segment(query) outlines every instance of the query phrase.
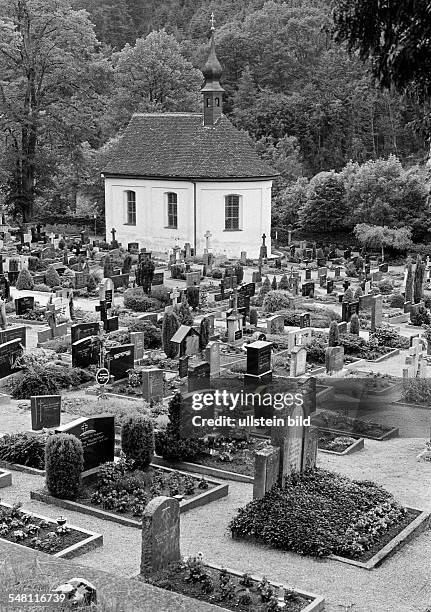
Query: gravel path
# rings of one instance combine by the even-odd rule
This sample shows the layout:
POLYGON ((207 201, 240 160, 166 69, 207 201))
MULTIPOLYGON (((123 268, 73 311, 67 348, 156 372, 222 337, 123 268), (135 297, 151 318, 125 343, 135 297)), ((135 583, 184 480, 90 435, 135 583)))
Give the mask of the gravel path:
MULTIPOLYGON (((230 519, 252 496, 252 485, 231 482, 229 497, 183 514, 181 521, 181 546, 183 554, 194 554, 201 551, 206 559, 235 569, 266 575, 272 579, 326 596, 326 612, 341 612, 348 609, 354 612, 425 612, 426 606, 431 604, 431 595, 429 581, 429 561, 431 557, 431 535, 429 531, 416 538, 380 567, 372 572, 328 560, 320 561, 290 553, 275 551, 269 548, 231 540, 227 527, 230 519)), ((380 443, 366 440, 366 450, 350 456, 342 457, 319 454, 319 465, 359 479, 373 479, 385 486, 404 504, 431 509, 431 463, 417 463, 415 457, 424 447, 424 440, 403 438, 380 443)), ((78 563, 125 576, 136 574, 139 568, 141 539, 140 531, 77 513, 64 511, 70 523, 104 534, 104 546, 79 557, 78 563)), ((14 486, 1 490, 1 497, 5 502, 24 501, 24 508, 55 518, 62 512, 58 508, 29 500, 29 493, 31 489, 42 485, 44 479, 14 471, 14 486)))

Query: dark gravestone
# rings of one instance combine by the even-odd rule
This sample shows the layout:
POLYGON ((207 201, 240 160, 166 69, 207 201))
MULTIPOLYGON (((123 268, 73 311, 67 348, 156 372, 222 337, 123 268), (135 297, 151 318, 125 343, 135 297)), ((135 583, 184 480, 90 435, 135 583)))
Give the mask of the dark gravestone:
POLYGON ((319 281, 320 287, 325 287, 327 282, 327 275, 322 275, 319 277, 319 281))
POLYGON ((143 359, 144 355, 145 345, 145 332, 141 331, 135 332, 130 332, 130 341, 134 346, 134 357, 135 361, 139 361, 143 359))
POLYGON ((188 392, 198 391, 198 390, 210 388, 210 364, 207 362, 200 362, 195 364, 189 365, 188 378, 188 392))
POLYGON ((35 299, 33 296, 28 296, 15 299, 15 311, 16 315, 21 316, 27 312, 34 309, 34 305, 35 299))
POLYGON ((117 331, 119 327, 119 318, 120 317, 117 316, 113 317, 107 317, 103 322, 104 331, 109 332, 117 331))
POLYGON ((326 284, 326 290, 327 294, 331 294, 333 292, 334 288, 334 280, 330 279, 332 280, 328 280, 326 284))
POLYGON ((180 508, 178 499, 160 496, 153 499, 145 508, 142 521, 142 549, 140 573, 145 576, 149 576, 154 573, 166 569, 170 564, 179 562, 181 558, 180 551, 180 508))
POLYGON ((307 282, 302 285, 302 295, 303 297, 307 297, 311 295, 310 294, 314 293, 314 289, 315 285, 314 282, 307 282))
POLYGON ((88 323, 81 323, 72 325, 70 329, 71 333, 71 342, 72 344, 84 338, 95 336, 99 335, 100 326, 98 322, 92 322, 88 323))
POLYGON ((133 242, 135 243, 128 243, 128 252, 132 254, 138 254, 139 252, 139 243, 133 242))
POLYGON ((23 347, 27 346, 26 345, 26 326, 18 326, 16 327, 12 327, 5 330, 0 330, 0 344, 4 344, 9 342, 13 340, 19 340, 23 347))
POLYGON ((114 461, 115 433, 114 416, 107 414, 103 414, 90 417, 82 417, 55 429, 56 433, 65 433, 76 436, 82 442, 84 457, 84 472, 91 469, 96 468, 104 463, 114 461))
POLYGON ((189 356, 187 355, 183 355, 185 356, 180 357, 178 361, 179 367, 179 376, 180 378, 184 378, 188 376, 188 368, 189 356))
POLYGON ((17 372, 17 369, 13 369, 14 364, 17 358, 22 355, 23 351, 23 346, 19 338, 14 340, 11 340, 0 345, 0 379, 11 374, 17 372))
POLYGON ((127 371, 134 368, 134 344, 128 344, 121 346, 110 348, 107 354, 108 368, 112 376, 114 376, 114 380, 117 380, 127 378, 128 374, 127 371))
POLYGON ((254 282, 250 282, 241 286, 238 291, 238 295, 240 294, 244 294, 248 296, 249 297, 253 297, 255 294, 255 288, 256 286, 254 282))
POLYGON ((95 336, 83 338, 72 344, 72 367, 88 368, 91 365, 98 365, 100 356, 100 339, 95 336))
POLYGON ((44 428, 50 428, 59 427, 61 420, 61 395, 43 395, 39 396, 31 396, 31 412, 32 430, 40 430, 44 428))
POLYGON ((156 272, 158 273, 154 273, 153 278, 151 284, 153 286, 163 285, 164 283, 164 273, 162 272, 156 272))
POLYGON ((311 317, 310 313, 304 313, 300 315, 300 328, 307 328, 311 326, 311 317))
POLYGON ((306 268, 305 273, 305 280, 311 280, 311 276, 312 272, 310 268, 306 268))
POLYGON ((379 271, 383 273, 387 273, 388 271, 388 265, 387 263, 383 263, 379 265, 379 271))
POLYGON ((254 376, 260 376, 271 371, 271 361, 272 343, 264 341, 256 341, 247 345, 247 374, 254 376))
POLYGON ((163 370, 158 368, 146 368, 142 370, 142 389, 143 399, 148 402, 157 402, 163 400, 164 390, 164 381, 163 370))
POLYGON ((344 366, 344 346, 336 346, 334 347, 328 347, 326 350, 325 360, 326 368, 326 372, 329 373, 336 372, 342 370, 344 366))
POLYGON ((128 288, 129 284, 129 274, 125 274, 112 275, 111 279, 113 283, 115 292, 119 287, 121 287, 128 288))
POLYGON ((345 259, 349 259, 351 256, 351 251, 352 250, 348 249, 344 251, 344 257, 345 259))

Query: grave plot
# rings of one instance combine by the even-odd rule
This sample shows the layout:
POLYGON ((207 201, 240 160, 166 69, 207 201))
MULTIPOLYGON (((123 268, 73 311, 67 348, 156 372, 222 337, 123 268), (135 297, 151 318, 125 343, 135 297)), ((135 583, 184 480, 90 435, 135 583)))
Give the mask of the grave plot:
POLYGON ((31 548, 57 557, 66 558, 75 557, 103 544, 103 536, 75 526, 69 525, 67 519, 62 517, 55 521, 34 513, 21 510, 19 504, 13 506, 1 502, 0 507, 0 541, 5 540, 18 546, 31 548))
POLYGON ((364 438, 381 441, 395 437, 399 434, 398 428, 392 428, 368 421, 363 421, 357 418, 351 417, 335 412, 325 410, 321 412, 314 417, 313 422, 319 429, 320 431, 343 436, 360 436, 364 438))
POLYGON ((0 488, 4 488, 12 485, 12 475, 10 471, 6 470, 0 469, 0 488))

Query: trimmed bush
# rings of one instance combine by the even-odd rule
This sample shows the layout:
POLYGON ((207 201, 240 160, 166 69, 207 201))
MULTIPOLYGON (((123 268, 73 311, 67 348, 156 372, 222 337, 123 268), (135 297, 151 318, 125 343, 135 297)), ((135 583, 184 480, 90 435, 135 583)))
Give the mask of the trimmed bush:
POLYGON ((165 353, 168 358, 175 358, 177 354, 178 348, 175 344, 171 343, 171 339, 174 335, 180 326, 178 318, 176 314, 167 312, 164 316, 162 326, 162 339, 163 349, 165 353))
POLYGON ((191 461, 195 460, 205 452, 205 445, 202 440, 193 438, 181 438, 181 418, 183 410, 183 401, 180 393, 176 393, 169 403, 169 421, 165 431, 156 432, 155 439, 155 447, 156 453, 160 455, 168 461, 191 461))
POLYGON ((289 290, 289 281, 286 275, 287 274, 283 274, 278 285, 278 289, 281 290, 289 290))
POLYGON ((20 271, 20 272, 17 278, 16 285, 16 290, 34 290, 34 282, 32 277, 28 269, 24 269, 20 271))
POLYGON ((256 308, 251 308, 249 314, 250 325, 252 326, 256 326, 258 322, 258 313, 256 308))
POLYGON ((424 306, 421 305, 415 308, 417 309, 410 312, 410 320, 412 324, 416 326, 429 325, 431 321, 429 314, 427 310, 424 306))
POLYGON ((129 332, 142 331, 145 333, 145 347, 149 349, 160 348, 162 344, 161 328, 150 321, 143 321, 133 317, 127 316, 121 320, 121 325, 127 327, 129 332))
POLYGON ((96 291, 97 287, 97 280, 94 274, 92 272, 88 277, 87 284, 86 288, 89 293, 96 291))
POLYGON ((176 312, 179 321, 181 325, 193 326, 193 316, 190 310, 190 308, 186 297, 183 295, 182 299, 181 304, 176 306, 176 312))
POLYGON ((193 287, 187 287, 186 292, 187 300, 192 309, 195 310, 198 308, 199 304, 199 288, 195 286, 191 286, 193 287))
POLYGON ((390 296, 389 306, 393 308, 399 308, 403 309, 404 307, 404 303, 405 297, 401 294, 394 294, 390 296))
POLYGON ((263 303, 263 309, 265 312, 272 313, 280 310, 289 309, 292 296, 291 294, 285 291, 273 290, 268 292, 265 296, 263 303))
POLYGON ((259 295, 263 297, 264 296, 271 291, 271 284, 269 279, 267 275, 265 279, 266 280, 264 280, 260 289, 259 295))
POLYGON ((200 328, 200 349, 201 351, 205 349, 209 341, 210 331, 210 323, 208 318, 204 317, 201 321, 200 328))
POLYGON ((45 282, 47 286, 51 287, 51 288, 60 286, 61 282, 60 277, 56 269, 51 265, 50 265, 47 270, 45 276, 45 282))
POLYGON ((339 346, 339 330, 337 322, 333 321, 332 321, 329 328, 328 345, 330 347, 339 346))
POLYGON ((47 292, 49 292, 52 290, 46 284, 42 283, 34 285, 33 291, 47 292))
POLYGON ((274 275, 272 282, 271 281, 271 286, 272 290, 277 290, 277 283, 276 278, 274 275))
POLYGON ((154 456, 154 432, 151 420, 140 417, 130 417, 123 425, 121 431, 121 443, 122 451, 126 454, 126 459, 134 461, 134 468, 142 470, 146 470, 149 466, 154 456))
POLYGON ((50 494, 60 499, 73 500, 78 496, 81 484, 81 474, 84 468, 83 449, 81 441, 75 436, 63 433, 51 435, 47 441, 45 451, 46 486, 50 494))
POLYGON ((363 291, 361 287, 362 286, 358 286, 355 291, 354 294, 354 301, 358 300, 360 299, 358 298, 363 296, 363 291))
POLYGON ((152 288, 151 294, 151 298, 160 301, 163 306, 167 306, 171 303, 170 292, 168 288, 162 285, 157 285, 152 288))
POLYGON ((383 278, 378 284, 379 292, 383 295, 387 295, 393 292, 393 284, 390 278, 383 278))
POLYGON ((354 299, 353 291, 351 287, 348 287, 345 292, 343 296, 343 302, 346 303, 350 303, 355 300, 354 299))
POLYGON ((144 312, 157 311, 161 309, 161 303, 156 299, 154 299, 145 294, 141 288, 130 288, 125 291, 123 295, 124 299, 124 306, 136 312, 144 312))
POLYGON ((22 432, 11 434, 6 434, 0 437, 0 459, 8 462, 43 470, 45 463, 45 447, 47 436, 44 435, 22 432))

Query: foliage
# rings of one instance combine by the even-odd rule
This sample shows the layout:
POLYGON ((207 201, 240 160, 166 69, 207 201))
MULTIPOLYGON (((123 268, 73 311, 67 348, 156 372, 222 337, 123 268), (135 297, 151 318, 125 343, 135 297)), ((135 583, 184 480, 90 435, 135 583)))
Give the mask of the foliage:
POLYGON ((19 273, 16 283, 16 290, 34 290, 34 282, 29 270, 24 268, 19 273))
POLYGON ((150 321, 143 321, 134 317, 127 316, 121 319, 121 325, 127 327, 129 333, 139 331, 143 331, 145 334, 145 347, 149 349, 153 349, 161 347, 162 340, 161 339, 161 329, 156 325, 150 321))
POLYGON ((410 311, 410 321, 413 325, 417 326, 428 325, 431 323, 431 319, 428 311, 423 305, 419 305, 410 311))
POLYGON ((330 347, 334 347, 339 345, 339 330, 337 322, 333 321, 332 321, 329 328, 328 346, 330 347))
POLYGON ((425 274, 425 266, 422 262, 421 256, 418 253, 417 257, 414 275, 413 284, 413 302, 416 304, 420 302, 423 296, 423 286, 425 274))
POLYGON ((181 325, 192 326, 194 321, 193 316, 191 312, 189 304, 185 295, 183 295, 180 305, 176 305, 175 308, 176 314, 181 325))
POLYGON ((401 335, 394 329, 388 325, 382 325, 370 334, 370 339, 376 342, 380 346, 392 348, 397 348, 404 349, 408 348, 409 344, 409 339, 406 337, 401 335))
POLYGON ((278 289, 281 290, 289 290, 289 281, 286 274, 283 274, 278 284, 278 289))
POLYGON ((50 494, 61 499, 75 500, 78 495, 81 484, 81 476, 84 466, 84 460, 82 443, 76 436, 63 433, 54 434, 48 438, 45 449, 46 486, 50 494))
POLYGON ((312 178, 308 187, 306 202, 299 212, 299 221, 302 228, 312 232, 321 232, 328 233, 341 230, 345 227, 348 210, 345 197, 345 188, 342 178, 334 172, 321 172, 312 178))
POLYGON ((270 290, 265 296, 263 303, 263 311, 269 313, 273 313, 284 309, 288 309, 290 306, 292 295, 286 291, 276 290, 270 290))
POLYGON ((384 260, 384 248, 389 247, 399 250, 407 250, 411 244, 411 229, 407 227, 395 228, 391 228, 386 226, 370 225, 366 223, 360 223, 355 226, 354 233, 360 244, 366 247, 373 248, 381 248, 382 256, 384 260))
POLYGON ((95 292, 97 288, 97 284, 98 284, 97 280, 94 274, 92 272, 88 277, 86 288, 89 293, 95 292))
POLYGON ((394 501, 390 493, 370 481, 353 481, 343 476, 319 469, 300 474, 293 474, 285 479, 284 488, 275 487, 262 498, 251 502, 241 509, 231 522, 230 527, 235 536, 242 537, 251 536, 275 548, 318 557, 326 556, 332 553, 351 558, 358 558, 385 534, 390 527, 402 521, 407 511, 394 501))
POLYGON ((157 285, 152 288, 151 293, 151 298, 158 300, 161 304, 165 306, 169 305, 171 301, 169 289, 163 285, 157 285))
MULTIPOLYGON (((431 404, 431 382, 429 379, 417 378, 415 379, 404 379, 403 381, 402 398, 405 403, 420 404, 429 407, 431 404)), ((1 449, 0 451, 0 457, 1 455, 1 449)))
POLYGON ((156 311, 160 310, 161 306, 159 301, 147 295, 139 288, 130 288, 125 291, 123 295, 124 302, 124 306, 136 312, 147 312, 156 311))
POLYGON ((35 291, 46 292, 50 292, 51 290, 51 288, 45 284, 43 283, 39 283, 41 284, 35 284, 33 290, 35 291))
POLYGON ((210 321, 208 317, 204 317, 201 321, 200 328, 200 336, 199 340, 200 344, 200 349, 201 351, 205 349, 208 344, 210 336, 210 321))
POLYGON ((249 316, 250 326, 256 326, 258 321, 258 313, 256 308, 250 308, 249 316))
POLYGON ((192 286, 194 287, 187 287, 186 294, 187 300, 191 307, 194 311, 198 308, 199 304, 199 287, 198 287, 192 286))
POLYGON ((262 297, 266 295, 267 293, 271 291, 271 284, 269 279, 267 275, 264 280, 260 289, 259 295, 262 297))
POLYGON ((352 288, 349 286, 343 295, 343 302, 348 304, 354 301, 354 296, 352 288))
POLYGON ((155 266, 154 262, 150 258, 146 258, 138 264, 135 272, 136 282, 137 286, 142 286, 143 290, 146 294, 150 294, 152 281, 154 276, 155 266))
POLYGON ((156 432, 155 441, 155 445, 156 453, 169 461, 193 461, 203 454, 205 446, 202 440, 197 438, 189 437, 182 438, 181 433, 183 424, 182 419, 184 418, 183 409, 184 411, 183 400, 180 393, 176 393, 169 403, 169 420, 166 431, 162 431, 156 432))
POLYGON ((395 293, 390 296, 389 304, 391 308, 399 308, 403 309, 405 301, 406 298, 401 294, 399 293, 395 293))
POLYGON ((11 434, 6 434, 0 437, 0 458, 1 460, 42 470, 44 469, 45 459, 45 447, 47 436, 44 435, 22 432, 11 434))
POLYGON ((153 458, 154 452, 154 436, 153 425, 151 420, 140 417, 129 417, 131 418, 122 425, 121 434, 121 447, 127 460, 133 460, 135 469, 144 470, 148 468, 153 458))
POLYGON ((15 399, 28 399, 33 395, 51 395, 58 394, 61 389, 72 387, 77 387, 82 384, 93 380, 94 376, 86 370, 61 366, 43 366, 39 364, 35 364, 28 367, 15 379, 10 381, 11 396, 15 399))
POLYGON ((163 319, 162 328, 162 339, 163 349, 167 357, 174 358, 177 354, 178 348, 175 344, 171 343, 171 339, 175 333, 178 329, 180 325, 177 315, 173 311, 172 313, 166 312, 163 319))
POLYGON ((384 295, 386 295, 390 294, 393 290, 393 284, 391 279, 389 278, 385 278, 378 282, 378 284, 379 292, 384 295))
POLYGON ((45 284, 52 288, 60 286, 61 282, 60 277, 56 269, 51 265, 50 265, 47 270, 45 274, 45 284))

